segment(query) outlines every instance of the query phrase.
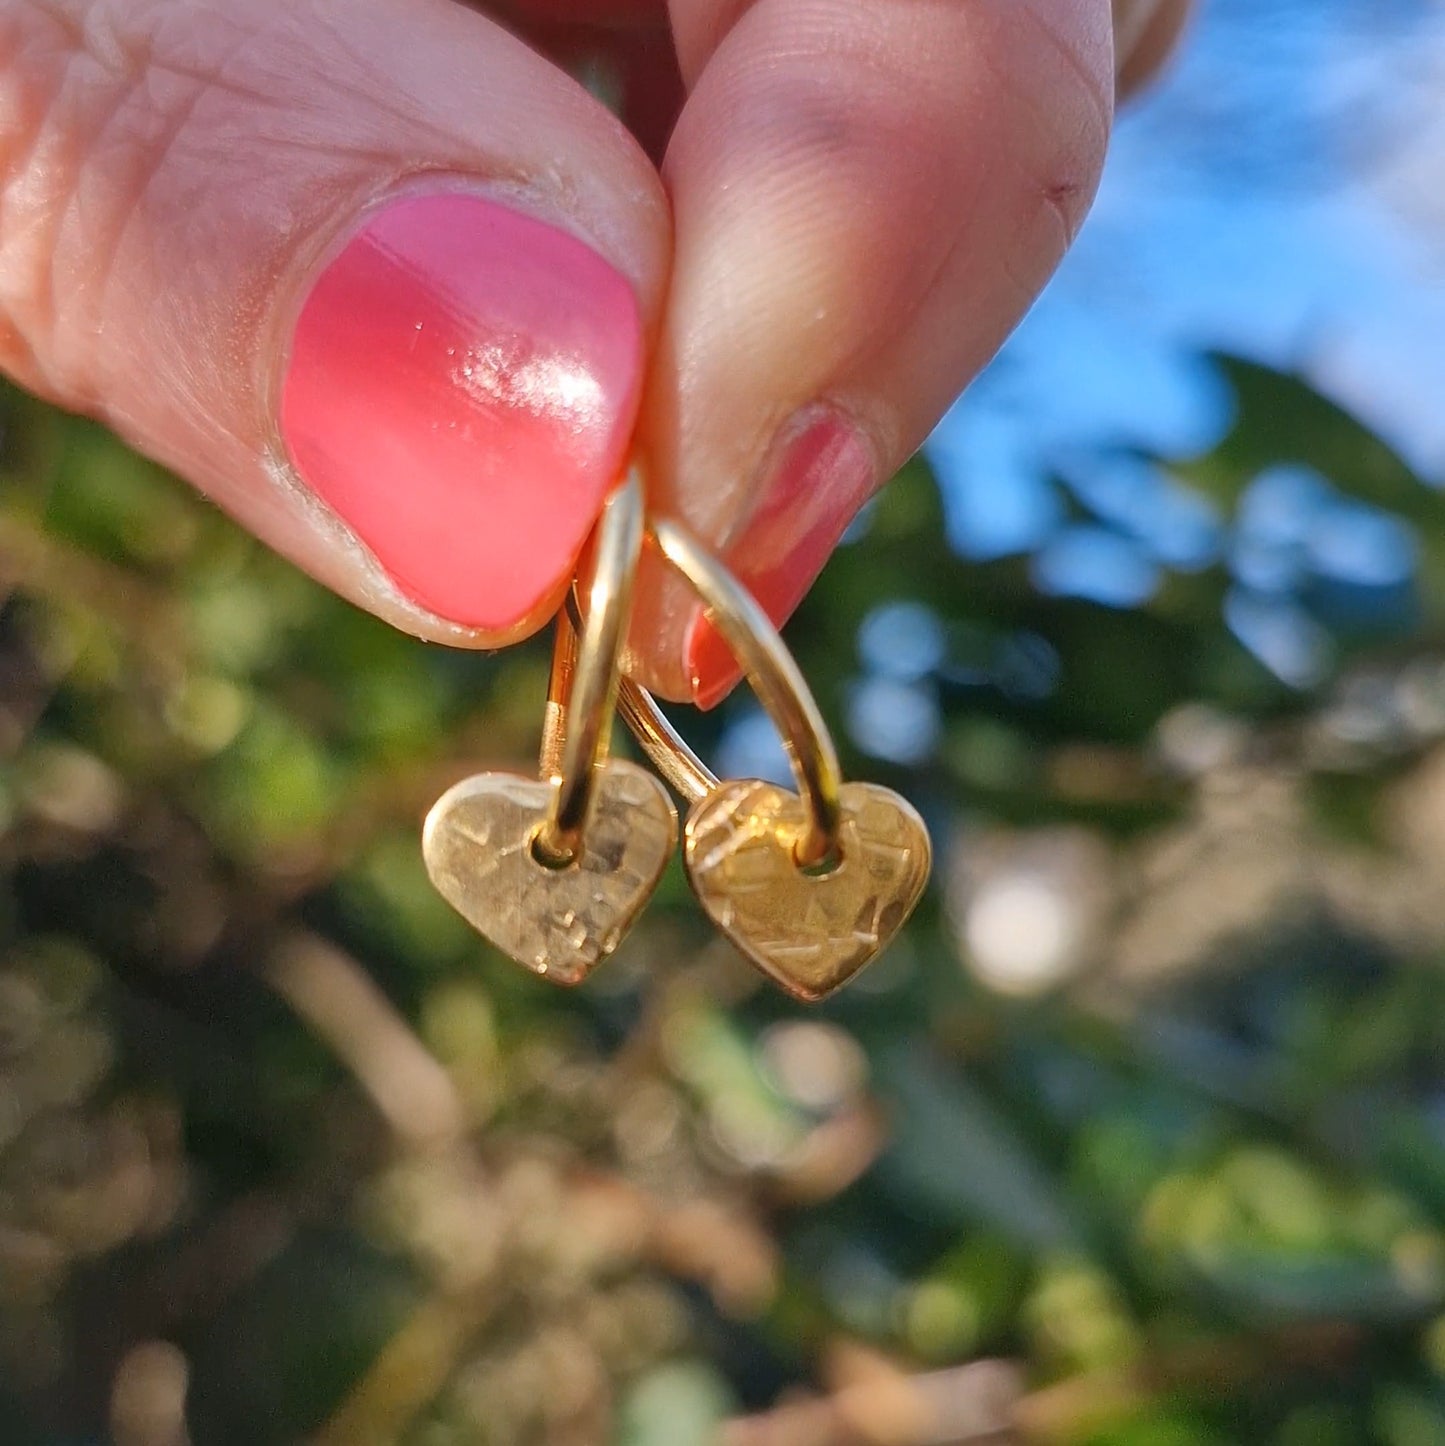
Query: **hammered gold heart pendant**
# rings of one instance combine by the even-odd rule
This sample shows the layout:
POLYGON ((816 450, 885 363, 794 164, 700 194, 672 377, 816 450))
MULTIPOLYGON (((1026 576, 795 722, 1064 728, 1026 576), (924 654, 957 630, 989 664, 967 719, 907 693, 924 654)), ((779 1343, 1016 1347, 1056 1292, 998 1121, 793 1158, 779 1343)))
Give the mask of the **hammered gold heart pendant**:
POLYGON ((649 539, 699 595, 709 622, 723 635, 783 738, 799 791, 754 779, 720 782, 684 742, 645 689, 625 679, 619 696, 622 716, 661 775, 693 805, 685 829, 684 860, 689 883, 710 920, 739 950, 790 995, 806 1003, 820 1000, 850 980, 888 945, 909 917, 926 887, 932 864, 929 834, 919 814, 897 794, 878 785, 842 782, 837 754, 812 694, 770 619, 727 569, 678 524, 655 518, 649 539))
POLYGON ((610 497, 595 532, 590 607, 578 633, 565 611, 558 616, 538 781, 507 773, 485 773, 456 784, 432 806, 423 828, 423 855, 430 878, 443 897, 483 936, 526 968, 562 984, 578 984, 616 948, 656 887, 677 838, 677 815, 663 786, 643 768, 608 758, 608 745, 633 580, 643 539, 643 498, 635 472, 610 497))
POLYGON ((798 863, 797 850, 807 831, 808 816, 799 795, 771 783, 746 779, 722 783, 693 808, 685 829, 684 857, 688 877, 701 905, 716 927, 745 955, 795 998, 814 1003, 845 984, 885 948, 910 915, 925 887, 932 866, 928 832, 915 810, 891 790, 867 783, 844 783, 839 792, 839 813, 834 856, 826 865, 807 870, 798 863))
POLYGON ((677 839, 677 815, 662 785, 645 770, 620 760, 606 760, 598 767, 588 823, 572 859, 564 863, 549 857, 541 845, 559 785, 502 773, 483 774, 458 783, 438 800, 428 815, 423 832, 423 855, 432 882, 449 903, 495 946, 535 973, 568 986, 579 983, 616 948, 654 891, 677 839))

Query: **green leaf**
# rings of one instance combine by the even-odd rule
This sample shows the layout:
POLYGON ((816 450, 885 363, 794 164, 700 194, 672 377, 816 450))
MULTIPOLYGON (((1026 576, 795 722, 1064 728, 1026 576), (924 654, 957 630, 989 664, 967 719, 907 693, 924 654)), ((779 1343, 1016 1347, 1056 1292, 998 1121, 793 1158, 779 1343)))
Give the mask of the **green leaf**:
POLYGON ((876 1062, 879 1093, 889 1109, 893 1127, 893 1143, 880 1164, 883 1178, 908 1213, 939 1227, 989 1225, 1005 1237, 1040 1251, 1078 1251, 1082 1243, 1066 1197, 1054 1176, 1002 1114, 961 1075, 953 1074, 922 1051, 891 1048, 876 1062))
POLYGON ((211 1321, 189 1351, 193 1369, 187 1409, 193 1440, 212 1446, 291 1446, 327 1419, 402 1325, 421 1297, 417 1284, 407 1268, 350 1236, 316 1229, 301 1234, 211 1321))

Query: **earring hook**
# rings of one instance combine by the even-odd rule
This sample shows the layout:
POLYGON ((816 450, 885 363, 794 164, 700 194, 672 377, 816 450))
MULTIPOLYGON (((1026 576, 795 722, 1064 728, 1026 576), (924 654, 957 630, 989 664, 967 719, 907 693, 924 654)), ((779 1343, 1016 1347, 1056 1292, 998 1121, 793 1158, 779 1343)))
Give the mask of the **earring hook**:
MULTIPOLYGON (((797 864, 808 869, 836 857, 840 824, 841 770, 833 742, 806 681, 768 616, 725 566, 677 522, 654 518, 648 525, 648 539, 700 597, 708 620, 720 633, 744 671, 758 699, 781 734, 805 809, 808 826, 795 851, 797 864)), ((717 780, 677 733, 649 693, 630 679, 622 679, 619 697, 620 713, 649 759, 673 787, 694 803, 717 787, 717 780)))
POLYGON ((585 617, 574 623, 567 609, 558 614, 540 757, 540 776, 557 780, 552 805, 535 844, 551 860, 563 865, 576 858, 591 808, 597 771, 607 754, 634 579, 643 543, 645 518, 642 488, 635 466, 605 504, 595 535, 593 569, 585 617))

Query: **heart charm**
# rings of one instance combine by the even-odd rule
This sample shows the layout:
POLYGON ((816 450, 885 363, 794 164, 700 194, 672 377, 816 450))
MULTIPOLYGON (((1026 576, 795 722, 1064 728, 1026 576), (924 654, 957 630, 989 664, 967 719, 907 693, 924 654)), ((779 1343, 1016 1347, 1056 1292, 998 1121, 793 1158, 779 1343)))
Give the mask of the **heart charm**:
POLYGON ((609 759, 600 765, 592 807, 577 860, 565 867, 551 866, 535 858, 532 844, 547 820, 556 785, 509 774, 483 774, 454 785, 431 809, 424 827, 423 850, 428 873, 439 892, 478 932, 525 967, 562 984, 578 984, 616 948, 656 887, 677 838, 677 815, 662 785, 643 768, 609 759))
POLYGON ((688 876, 703 908, 722 933, 787 992, 804 1002, 818 1001, 848 981, 890 943, 917 904, 931 870, 931 845, 923 821, 903 799, 884 787, 863 783, 844 784, 840 793, 839 862, 827 873, 804 871, 795 862, 794 849, 806 830, 806 817, 800 797, 782 787, 755 779, 722 783, 693 809, 686 826, 684 855, 688 876))

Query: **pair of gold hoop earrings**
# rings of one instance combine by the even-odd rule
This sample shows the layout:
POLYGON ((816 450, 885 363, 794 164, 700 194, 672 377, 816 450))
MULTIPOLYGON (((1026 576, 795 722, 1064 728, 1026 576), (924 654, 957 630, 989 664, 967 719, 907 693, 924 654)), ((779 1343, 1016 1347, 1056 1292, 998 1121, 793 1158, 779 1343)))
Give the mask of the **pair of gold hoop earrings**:
POLYGON ((914 808, 878 784, 843 783, 834 746, 808 687, 768 616, 715 558, 675 522, 646 518, 641 484, 635 469, 611 496, 598 523, 593 574, 585 614, 574 597, 558 616, 538 779, 488 772, 455 784, 429 811, 422 840, 426 867, 438 891, 482 936, 533 972, 564 984, 578 984, 616 948, 651 896, 678 840, 677 813, 661 781, 645 768, 610 757, 611 720, 618 710, 659 774, 691 805, 682 837, 686 875, 706 915, 740 951, 792 996, 811 1003, 833 992, 876 957, 901 928, 923 892, 931 866, 930 836, 914 808), (647 543, 691 585, 783 737, 799 792, 757 779, 718 781, 679 736, 648 693, 620 674, 634 575, 647 543))

